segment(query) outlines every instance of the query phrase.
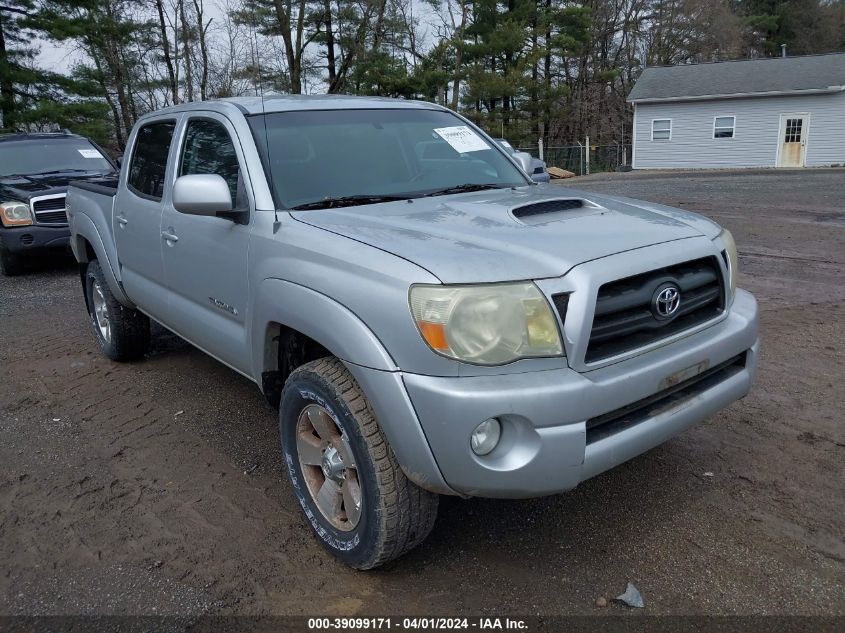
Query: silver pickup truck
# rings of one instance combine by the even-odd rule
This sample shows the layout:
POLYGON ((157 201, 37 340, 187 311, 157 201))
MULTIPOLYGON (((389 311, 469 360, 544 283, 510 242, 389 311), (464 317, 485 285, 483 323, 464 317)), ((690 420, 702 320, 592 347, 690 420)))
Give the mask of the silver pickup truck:
POLYGON ((736 288, 737 252, 731 233, 699 215, 654 204, 533 183, 524 170, 531 157, 509 154, 468 120, 431 103, 369 98, 280 96, 185 104, 143 116, 132 131, 119 180, 71 185, 68 196, 68 218, 93 332, 104 354, 117 361, 142 358, 149 345, 151 318, 255 382, 278 411, 283 457, 293 491, 320 543, 355 568, 372 568, 403 554, 426 538, 435 520, 439 495, 521 498, 560 493, 656 446, 746 395, 753 381, 758 353, 758 315, 754 296, 736 288))

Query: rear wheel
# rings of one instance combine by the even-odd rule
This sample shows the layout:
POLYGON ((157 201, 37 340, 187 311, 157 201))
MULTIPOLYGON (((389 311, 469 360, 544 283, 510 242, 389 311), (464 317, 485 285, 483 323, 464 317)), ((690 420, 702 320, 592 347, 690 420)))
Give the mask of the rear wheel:
POLYGON ((116 361, 129 361, 141 358, 148 349, 150 338, 150 326, 149 319, 141 313, 123 306, 112 294, 98 261, 94 260, 88 264, 85 277, 88 309, 95 335, 102 351, 109 358, 116 361))
POLYGON ((9 252, 3 243, 2 238, 0 238, 0 266, 4 275, 9 276, 15 276, 21 274, 23 271, 23 264, 20 256, 9 252))
POLYGON ((360 569, 371 569, 399 557, 424 540, 433 527, 438 507, 438 496, 420 488, 406 478, 378 424, 362 391, 344 365, 336 358, 325 358, 305 364, 293 372, 285 384, 280 411, 280 427, 284 457, 294 492, 318 540, 334 555, 348 565, 360 569))

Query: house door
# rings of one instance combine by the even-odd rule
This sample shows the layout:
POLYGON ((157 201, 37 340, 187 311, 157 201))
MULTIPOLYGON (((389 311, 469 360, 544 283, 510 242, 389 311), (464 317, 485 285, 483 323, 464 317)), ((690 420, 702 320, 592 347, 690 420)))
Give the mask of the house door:
POLYGON ((809 114, 802 114, 782 114, 780 120, 779 145, 777 167, 805 167, 806 151, 809 123, 809 114))

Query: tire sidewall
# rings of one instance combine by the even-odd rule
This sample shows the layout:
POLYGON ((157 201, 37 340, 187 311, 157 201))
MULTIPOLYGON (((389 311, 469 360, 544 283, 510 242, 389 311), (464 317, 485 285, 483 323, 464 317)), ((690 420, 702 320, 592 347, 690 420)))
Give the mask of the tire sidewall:
POLYGON ((113 346, 113 342, 108 342, 103 338, 96 320, 94 311, 93 288, 93 282, 98 281, 105 298, 106 308, 109 314, 109 318, 113 326, 115 323, 113 309, 109 300, 109 290, 102 275, 98 265, 95 261, 87 267, 85 279, 85 285, 89 318, 95 336, 99 346, 105 355, 110 358, 114 356, 115 350, 113 346))
POLYGON ((352 566, 364 566, 375 551, 379 533, 378 490, 374 465, 357 422, 342 399, 334 395, 334 390, 318 375, 306 371, 292 375, 285 387, 280 408, 280 432, 285 465, 293 491, 312 529, 324 547, 339 559, 352 566), (357 467, 357 471, 362 493, 362 511, 360 521, 352 531, 339 531, 325 519, 313 500, 306 484, 296 451, 296 427, 300 412, 310 404, 317 404, 326 409, 342 433, 347 436, 357 467))
POLYGON ((19 255, 14 254, 7 250, 1 239, 0 241, 0 268, 2 268, 2 273, 6 276, 18 276, 22 271, 22 261, 19 255))

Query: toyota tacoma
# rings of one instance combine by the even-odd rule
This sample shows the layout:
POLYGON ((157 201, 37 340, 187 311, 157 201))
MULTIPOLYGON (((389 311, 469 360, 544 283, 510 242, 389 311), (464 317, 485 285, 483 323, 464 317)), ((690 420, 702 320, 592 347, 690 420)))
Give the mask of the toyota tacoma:
POLYGON ((283 461, 295 496, 318 541, 347 564, 365 570, 394 559, 421 542, 433 528, 440 495, 523 498, 561 493, 662 443, 749 393, 758 358, 758 313, 754 296, 736 287, 738 254, 731 233, 700 215, 655 204, 531 182, 531 156, 510 153, 466 119, 432 103, 373 98, 275 96, 183 104, 143 116, 133 130, 119 179, 72 184, 67 200, 72 240, 94 336, 106 357, 120 361, 142 358, 150 343, 150 320, 155 320, 258 385, 278 413, 283 461))

